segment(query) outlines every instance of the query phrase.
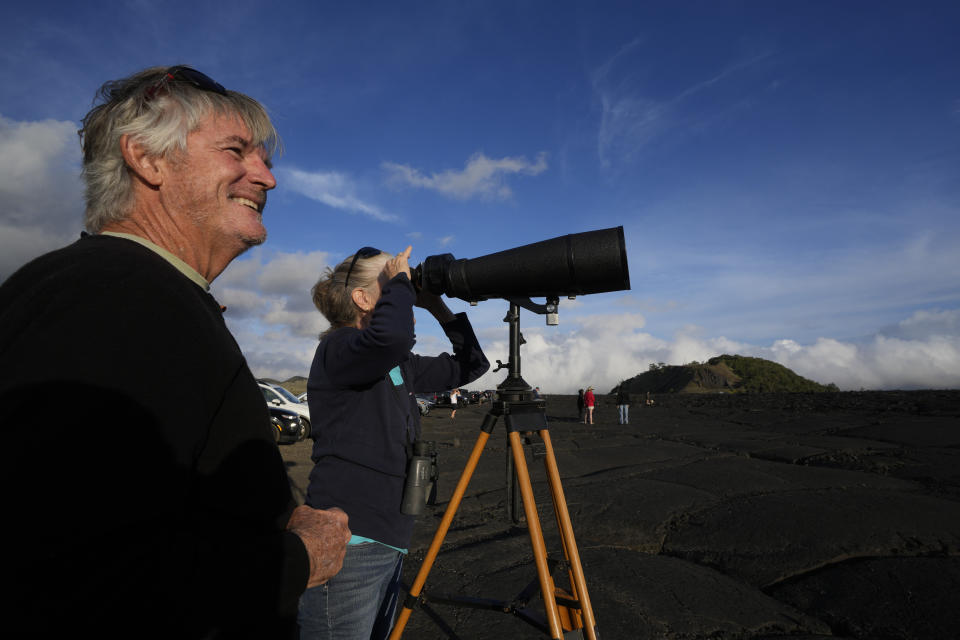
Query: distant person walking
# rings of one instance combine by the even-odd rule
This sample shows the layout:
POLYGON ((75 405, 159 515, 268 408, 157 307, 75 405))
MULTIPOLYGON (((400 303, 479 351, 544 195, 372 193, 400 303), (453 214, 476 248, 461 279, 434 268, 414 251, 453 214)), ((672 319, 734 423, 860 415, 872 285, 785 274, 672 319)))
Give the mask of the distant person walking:
POLYGON ((617 402, 619 423, 620 425, 629 424, 629 406, 630 402, 628 389, 626 383, 621 383, 618 388, 617 395, 617 402))
POLYGON ((459 401, 459 389, 453 389, 450 393, 450 401, 452 409, 450 417, 453 419, 455 416, 458 407, 459 401))
POLYGON ((586 412, 584 420, 584 423, 593 424, 593 414, 595 406, 595 397, 593 393, 593 387, 591 386, 587 388, 584 394, 584 403, 586 412))
POLYGON ((578 421, 582 423, 585 422, 585 413, 584 390, 579 388, 578 393, 577 405, 578 409, 578 421))

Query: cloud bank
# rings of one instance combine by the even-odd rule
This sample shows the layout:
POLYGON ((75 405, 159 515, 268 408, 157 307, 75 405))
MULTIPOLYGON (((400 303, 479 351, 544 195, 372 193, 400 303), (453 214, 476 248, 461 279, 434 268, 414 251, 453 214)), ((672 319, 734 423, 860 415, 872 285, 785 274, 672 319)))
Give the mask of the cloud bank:
POLYGON ((296 375, 307 375, 319 333, 329 325, 312 304, 311 287, 330 264, 329 254, 325 252, 273 252, 259 246, 242 258, 234 261, 211 286, 211 292, 220 303, 227 307, 224 316, 228 326, 240 345, 255 375, 283 380, 296 375))
MULTIPOLYGON (((807 344, 785 337, 763 345, 708 335, 704 327, 686 326, 666 340, 645 331, 646 319, 640 312, 577 315, 582 310, 570 304, 562 327, 524 326, 525 345, 521 348, 523 377, 546 393, 569 394, 589 384, 604 392, 623 380, 647 371, 651 363, 683 364, 727 353, 764 358, 782 364, 802 376, 823 384, 834 383, 842 390, 877 389, 960 388, 960 309, 922 310, 859 341, 843 341, 825 336, 807 344)), ((228 308, 226 318, 257 376, 284 379, 296 375, 307 376, 318 335, 328 325, 310 303, 309 288, 330 261, 327 253, 271 253, 259 248, 249 257, 234 263, 214 285, 214 293, 228 308)), ((509 344, 499 312, 483 314, 482 307, 469 312, 490 363, 508 360, 509 344)), ((445 338, 436 328, 433 319, 418 310, 418 353, 430 355, 451 349, 445 338)), ((489 373, 470 386, 474 388, 495 388, 503 379, 506 372, 489 373)))
POLYGON ((78 177, 80 153, 75 124, 71 122, 50 120, 35 122, 19 122, 0 116, 0 201, 3 205, 0 209, 0 282, 28 260, 77 238, 82 227, 83 200, 81 183, 78 177))
MULTIPOLYGON (((639 314, 590 315, 568 330, 558 331, 544 326, 522 330, 527 343, 521 348, 523 378, 546 393, 569 394, 590 385, 606 393, 620 381, 645 372, 651 363, 683 364, 725 354, 736 354, 767 359, 781 364, 802 376, 823 384, 834 383, 842 390, 885 389, 960 388, 960 309, 917 312, 886 333, 878 333, 863 342, 844 342, 830 338, 821 338, 807 346, 786 338, 767 345, 759 345, 702 335, 702 327, 686 327, 667 341, 642 331, 645 319, 639 314), (899 330, 905 333, 900 336, 891 335, 899 330)), ((482 343, 489 360, 508 360, 509 345, 502 329, 482 331, 482 343)), ((494 374, 489 373, 471 387, 494 388, 505 377, 503 371, 494 374)))

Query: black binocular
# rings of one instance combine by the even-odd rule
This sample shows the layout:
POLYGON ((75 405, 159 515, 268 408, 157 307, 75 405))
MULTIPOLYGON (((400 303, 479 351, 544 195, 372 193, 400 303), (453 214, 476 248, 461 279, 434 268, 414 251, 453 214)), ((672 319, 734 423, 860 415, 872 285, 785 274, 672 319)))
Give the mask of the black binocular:
POLYGON ((630 289, 623 228, 620 227, 567 235, 471 259, 456 259, 451 253, 429 256, 413 270, 413 284, 418 290, 422 288, 436 295, 443 295, 472 302, 495 298, 521 298, 574 296, 630 289))
POLYGON ((426 504, 434 504, 436 500, 438 473, 436 443, 432 441, 423 441, 419 440, 413 443, 412 454, 409 459, 401 506, 401 513, 408 515, 421 515, 426 504))

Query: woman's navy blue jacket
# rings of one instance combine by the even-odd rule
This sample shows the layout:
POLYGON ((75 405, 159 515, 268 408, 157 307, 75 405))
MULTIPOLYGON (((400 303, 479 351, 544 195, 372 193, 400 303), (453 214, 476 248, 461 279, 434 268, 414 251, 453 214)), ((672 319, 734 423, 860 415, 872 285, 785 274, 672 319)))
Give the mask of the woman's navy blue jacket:
POLYGON ((420 420, 414 393, 440 391, 467 385, 490 368, 465 313, 441 326, 453 345, 453 354, 443 353, 432 358, 411 353, 414 342, 413 307, 417 294, 405 273, 385 284, 367 329, 339 328, 323 337, 316 351, 308 381, 308 399, 315 441, 312 456, 315 465, 311 473, 306 503, 315 508, 339 507, 348 514, 351 533, 400 548, 409 547, 414 518, 400 512, 407 461, 407 447, 419 436, 420 420))

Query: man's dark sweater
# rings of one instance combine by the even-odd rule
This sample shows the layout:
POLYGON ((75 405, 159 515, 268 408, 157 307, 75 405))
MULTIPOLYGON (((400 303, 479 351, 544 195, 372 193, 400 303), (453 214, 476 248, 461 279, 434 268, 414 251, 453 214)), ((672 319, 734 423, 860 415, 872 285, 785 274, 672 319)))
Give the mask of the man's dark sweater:
POLYGON ((407 459, 407 447, 419 434, 420 420, 414 394, 463 386, 479 378, 490 366, 464 313, 442 326, 453 347, 453 353, 430 357, 410 353, 414 342, 413 305, 417 296, 407 276, 401 273, 384 286, 369 326, 362 330, 348 327, 334 330, 322 339, 313 361, 308 384, 308 400, 314 421, 313 467, 306 502, 315 508, 339 507, 349 515, 352 534, 404 549, 410 542, 414 518, 400 512, 407 459), (403 378, 399 385, 389 372, 397 365, 403 378))
POLYGON ((93 632, 100 637, 280 637, 295 629, 296 602, 306 583, 310 563, 299 537, 283 529, 295 505, 280 454, 272 441, 267 410, 255 382, 214 298, 157 254, 127 239, 90 235, 65 248, 43 256, 11 276, 0 289, 0 417, 8 439, 4 449, 8 521, 7 566, 15 566, 14 592, 23 599, 15 617, 38 635, 93 632))

